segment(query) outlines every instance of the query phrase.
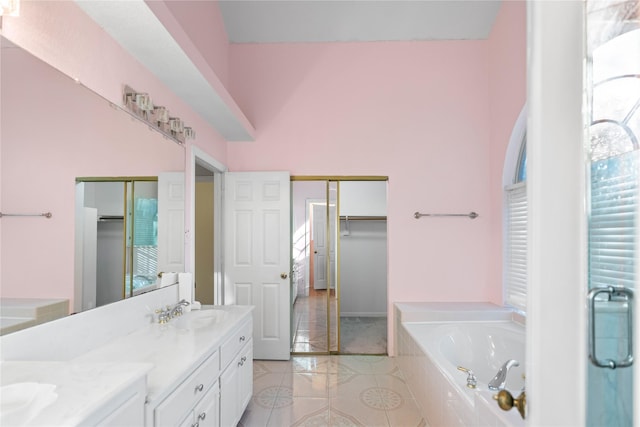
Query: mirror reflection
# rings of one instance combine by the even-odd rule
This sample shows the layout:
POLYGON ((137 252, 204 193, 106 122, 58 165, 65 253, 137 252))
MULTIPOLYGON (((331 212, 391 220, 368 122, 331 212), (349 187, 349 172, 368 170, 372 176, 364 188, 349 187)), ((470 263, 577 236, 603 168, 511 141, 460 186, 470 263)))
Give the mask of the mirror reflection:
MULTIPOLYGON (((141 274, 117 274, 117 279, 104 278, 96 272, 96 296, 103 293, 102 282, 117 292, 94 302, 83 303, 83 267, 74 260, 95 256, 96 270, 113 272, 111 267, 97 268, 107 255, 97 257, 97 247, 84 247, 76 217, 76 182, 79 177, 100 177, 101 181, 143 177, 148 185, 165 172, 184 172, 185 148, 166 138, 129 114, 3 38, 1 60, 0 212, 4 214, 37 214, 51 211, 51 217, 35 216, 3 216, 0 220, 0 291, 3 334, 28 326, 136 294, 142 275, 149 283, 152 269, 149 265, 141 274)), ((140 254, 125 256, 127 247, 125 239, 117 255, 109 253, 108 257, 121 257, 125 271, 140 267, 143 261, 140 254)), ((153 227, 160 225, 152 221, 145 224, 152 237, 146 236, 145 247, 153 246, 153 227)), ((127 211, 137 213, 134 199, 121 215, 125 217, 127 211)), ((145 207, 140 206, 139 215, 151 212, 148 200, 145 207)))

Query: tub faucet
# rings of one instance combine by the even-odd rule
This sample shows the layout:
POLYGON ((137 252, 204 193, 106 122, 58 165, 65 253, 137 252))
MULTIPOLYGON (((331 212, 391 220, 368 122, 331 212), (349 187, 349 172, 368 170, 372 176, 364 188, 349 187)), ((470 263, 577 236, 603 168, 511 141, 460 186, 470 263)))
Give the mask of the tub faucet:
POLYGON ((515 366, 519 366, 519 362, 515 360, 511 359, 503 364, 497 373, 494 377, 488 384, 488 388, 495 391, 504 389, 506 381, 507 374, 510 369, 515 366))

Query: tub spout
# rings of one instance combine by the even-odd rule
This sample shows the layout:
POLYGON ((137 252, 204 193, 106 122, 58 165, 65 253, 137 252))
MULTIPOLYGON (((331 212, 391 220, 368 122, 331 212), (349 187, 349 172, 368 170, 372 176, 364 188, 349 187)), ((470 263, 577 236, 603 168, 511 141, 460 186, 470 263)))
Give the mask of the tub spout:
POLYGON ((515 360, 511 359, 503 364, 497 373, 494 377, 488 384, 488 389, 496 391, 504 389, 506 381, 507 374, 510 369, 515 366, 519 366, 519 362, 515 360))

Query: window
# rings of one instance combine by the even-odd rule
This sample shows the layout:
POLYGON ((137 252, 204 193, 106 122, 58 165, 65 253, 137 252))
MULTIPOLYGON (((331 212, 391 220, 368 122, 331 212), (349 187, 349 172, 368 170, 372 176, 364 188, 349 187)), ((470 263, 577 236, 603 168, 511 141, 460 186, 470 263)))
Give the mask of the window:
POLYGON ((638 139, 640 135, 640 76, 636 56, 627 53, 636 51, 640 38, 640 30, 634 30, 615 37, 598 47, 593 54, 593 76, 592 103, 589 132, 590 136, 589 271, 589 287, 624 286, 631 288, 635 287, 637 245, 635 229, 638 218, 640 153, 638 139))
MULTIPOLYGON (((637 249, 636 232, 640 200, 640 76, 637 72, 637 65, 632 62, 634 57, 623 53, 633 51, 640 42, 640 30, 634 30, 617 37, 600 47, 598 52, 594 54, 592 104, 590 122, 589 205, 589 286, 622 286, 633 287, 636 281, 636 268, 637 249)), ((505 200, 504 261, 504 303, 525 313, 527 296, 527 249, 526 134, 523 123, 520 141, 515 140, 513 135, 507 155, 503 180, 505 200), (519 151, 511 146, 519 146, 519 151)))
POLYGON ((524 133, 519 145, 518 159, 511 183, 505 186, 506 214, 505 247, 504 260, 505 264, 504 293, 505 304, 513 307, 522 312, 526 312, 527 294, 527 202, 526 179, 526 133, 524 133))

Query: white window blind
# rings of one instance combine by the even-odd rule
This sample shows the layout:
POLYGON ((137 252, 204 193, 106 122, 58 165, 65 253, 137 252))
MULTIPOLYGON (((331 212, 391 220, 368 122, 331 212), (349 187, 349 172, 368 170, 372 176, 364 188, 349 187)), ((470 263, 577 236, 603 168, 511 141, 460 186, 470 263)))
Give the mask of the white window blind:
POLYGON ((505 284, 504 288, 506 304, 512 306, 521 311, 526 311, 527 293, 527 204, 526 183, 522 182, 505 188, 507 203, 507 220, 505 256, 505 284))
POLYGON ((617 285, 633 288, 635 284, 636 229, 638 204, 639 154, 638 150, 591 163, 591 207, 589 233, 589 274, 591 287, 617 285))

